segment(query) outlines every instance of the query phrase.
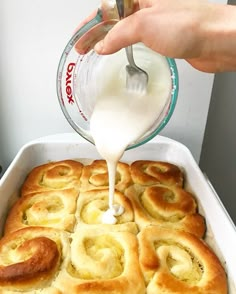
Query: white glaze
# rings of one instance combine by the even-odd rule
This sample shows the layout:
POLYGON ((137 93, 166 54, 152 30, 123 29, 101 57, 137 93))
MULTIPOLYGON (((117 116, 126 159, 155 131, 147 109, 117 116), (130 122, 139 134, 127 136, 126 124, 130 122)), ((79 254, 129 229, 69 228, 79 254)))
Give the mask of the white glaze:
POLYGON ((115 177, 116 173, 117 163, 121 158, 127 146, 141 137, 151 128, 161 113, 169 97, 171 90, 171 80, 169 68, 166 59, 149 49, 143 55, 143 51, 134 51, 137 64, 148 72, 149 76, 149 83, 146 95, 138 95, 127 91, 125 85, 126 74, 125 69, 127 62, 124 50, 104 58, 97 70, 103 70, 98 81, 98 86, 100 90, 98 97, 96 99, 95 105, 90 122, 90 129, 97 149, 100 154, 107 162, 109 177, 109 208, 104 217, 103 221, 106 223, 114 223, 115 216, 114 203, 115 177))

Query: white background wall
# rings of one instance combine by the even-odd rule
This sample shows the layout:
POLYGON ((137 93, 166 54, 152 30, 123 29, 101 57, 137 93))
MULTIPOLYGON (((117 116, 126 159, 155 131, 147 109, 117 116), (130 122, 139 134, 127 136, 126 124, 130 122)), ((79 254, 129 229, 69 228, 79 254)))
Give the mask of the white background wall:
MULTIPOLYGON (((0 21, 0 119, 0 164, 5 169, 14 157, 21 146, 31 140, 42 136, 73 131, 63 116, 57 100, 56 89, 56 71, 61 54, 65 46, 79 22, 98 6, 100 0, 91 0, 87 1, 79 0, 50 0, 46 1, 38 0, 1 0, 0 21)), ((197 161, 199 160, 214 76, 196 71, 183 61, 177 61, 180 79, 179 99, 172 119, 162 133, 185 144, 189 147, 197 161)))

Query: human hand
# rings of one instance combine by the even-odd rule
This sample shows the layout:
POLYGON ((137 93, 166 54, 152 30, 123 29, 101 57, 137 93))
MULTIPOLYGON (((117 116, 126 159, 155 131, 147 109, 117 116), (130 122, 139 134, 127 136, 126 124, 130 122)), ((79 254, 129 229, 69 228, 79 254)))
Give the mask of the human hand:
POLYGON ((108 33, 103 40, 96 45, 94 49, 99 54, 110 54, 115 52, 134 43, 141 42, 155 51, 168 57, 184 59, 197 69, 206 72, 213 72, 231 70, 236 70, 236 37, 236 33, 235 29, 236 25, 236 10, 234 6, 213 4, 203 0, 135 0, 135 12, 131 15, 118 22, 108 33))

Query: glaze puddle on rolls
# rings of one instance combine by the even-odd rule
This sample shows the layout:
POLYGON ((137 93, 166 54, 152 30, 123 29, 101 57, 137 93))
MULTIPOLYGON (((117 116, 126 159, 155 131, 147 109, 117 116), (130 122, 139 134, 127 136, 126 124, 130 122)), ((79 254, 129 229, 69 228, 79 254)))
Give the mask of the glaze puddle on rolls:
POLYGON ((85 293, 96 294, 152 294, 157 293, 180 294, 227 294, 227 279, 225 270, 217 256, 204 240, 204 234, 207 229, 204 218, 198 211, 198 197, 185 189, 185 174, 181 167, 165 162, 141 160, 127 164, 119 162, 115 178, 115 186, 114 203, 125 208, 124 213, 117 217, 116 224, 102 224, 102 216, 108 207, 109 188, 107 167, 105 160, 91 160, 86 164, 66 160, 57 162, 46 163, 33 169, 26 178, 22 186, 20 197, 9 211, 5 226, 4 236, 0 239, 0 294, 68 294, 85 293))

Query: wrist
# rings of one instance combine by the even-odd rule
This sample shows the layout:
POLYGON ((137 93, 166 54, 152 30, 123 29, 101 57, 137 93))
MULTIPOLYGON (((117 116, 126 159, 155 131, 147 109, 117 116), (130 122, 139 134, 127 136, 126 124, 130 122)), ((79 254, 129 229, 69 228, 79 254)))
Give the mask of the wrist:
POLYGON ((236 66, 236 6, 219 4, 209 4, 209 8, 208 12, 206 16, 206 20, 202 23, 201 27, 202 39, 205 40, 202 53, 203 57, 216 60, 215 61, 218 65, 219 69, 226 70, 235 70, 236 66))

